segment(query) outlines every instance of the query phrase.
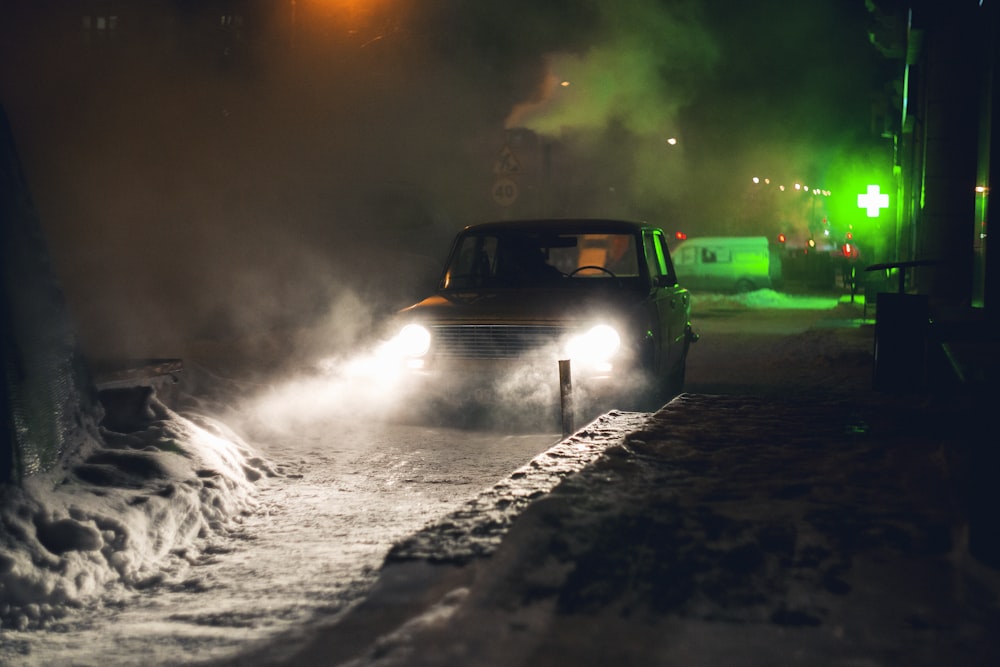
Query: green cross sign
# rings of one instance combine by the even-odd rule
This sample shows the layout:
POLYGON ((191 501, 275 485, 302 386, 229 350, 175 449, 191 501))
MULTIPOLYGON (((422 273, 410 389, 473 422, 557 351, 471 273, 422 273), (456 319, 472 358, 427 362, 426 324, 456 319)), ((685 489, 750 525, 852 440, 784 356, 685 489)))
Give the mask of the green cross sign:
POLYGON ((866 192, 857 196, 858 207, 866 209, 867 217, 872 218, 879 217, 881 209, 889 207, 889 194, 880 193, 880 187, 877 185, 869 185, 866 192))

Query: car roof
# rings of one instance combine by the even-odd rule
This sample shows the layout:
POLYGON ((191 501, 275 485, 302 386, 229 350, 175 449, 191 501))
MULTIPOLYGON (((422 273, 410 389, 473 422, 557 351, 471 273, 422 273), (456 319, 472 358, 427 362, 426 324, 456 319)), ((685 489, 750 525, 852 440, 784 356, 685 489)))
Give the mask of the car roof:
POLYGON ((556 233, 565 232, 588 233, 626 233, 633 234, 645 229, 654 229, 652 225, 642 222, 613 219, 593 218, 540 218, 484 222, 467 226, 462 232, 492 232, 501 231, 556 233))
POLYGON ((695 237, 689 238, 681 242, 678 246, 683 245, 768 245, 768 238, 763 236, 753 236, 751 237, 695 237))

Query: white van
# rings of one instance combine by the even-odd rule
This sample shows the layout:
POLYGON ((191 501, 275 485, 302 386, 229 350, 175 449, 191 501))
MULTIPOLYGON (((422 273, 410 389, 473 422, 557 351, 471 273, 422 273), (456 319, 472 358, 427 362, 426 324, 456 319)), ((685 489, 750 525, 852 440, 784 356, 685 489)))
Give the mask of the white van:
POLYGON ((772 253, 767 238, 762 237, 705 237, 688 239, 679 244, 671 253, 678 279, 685 287, 695 290, 729 292, 746 292, 764 288, 779 287, 781 280, 781 262, 778 253, 772 253))

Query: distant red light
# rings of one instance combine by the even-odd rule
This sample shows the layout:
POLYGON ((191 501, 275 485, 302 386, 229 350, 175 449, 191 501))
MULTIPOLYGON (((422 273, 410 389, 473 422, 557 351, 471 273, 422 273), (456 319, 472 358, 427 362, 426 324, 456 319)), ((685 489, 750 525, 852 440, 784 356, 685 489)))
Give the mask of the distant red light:
POLYGON ((779 233, 778 238, 779 243, 784 243, 786 242, 786 238, 785 234, 781 233, 779 233))
POLYGON ((687 237, 686 233, 680 232, 682 231, 677 231, 675 234, 675 238, 679 240, 685 240, 687 237))

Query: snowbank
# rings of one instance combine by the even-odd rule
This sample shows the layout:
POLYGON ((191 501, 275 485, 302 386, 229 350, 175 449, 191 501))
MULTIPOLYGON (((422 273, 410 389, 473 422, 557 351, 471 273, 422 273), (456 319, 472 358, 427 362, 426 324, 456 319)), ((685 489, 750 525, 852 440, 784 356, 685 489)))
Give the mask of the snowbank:
POLYGON ((741 310, 764 309, 804 310, 827 310, 834 307, 838 302, 838 296, 820 296, 794 295, 776 291, 772 289, 761 289, 749 292, 733 294, 711 293, 695 293, 692 297, 692 309, 696 312, 708 310, 741 310))
POLYGON ((100 428, 100 439, 93 438, 54 470, 28 478, 22 487, 0 487, 0 625, 22 629, 44 625, 63 614, 66 606, 80 606, 97 600, 126 596, 128 591, 167 581, 182 572, 194 555, 210 543, 211 538, 231 531, 254 506, 255 481, 272 472, 235 433, 217 421, 196 415, 180 416, 152 396, 144 423, 126 434, 100 428))

